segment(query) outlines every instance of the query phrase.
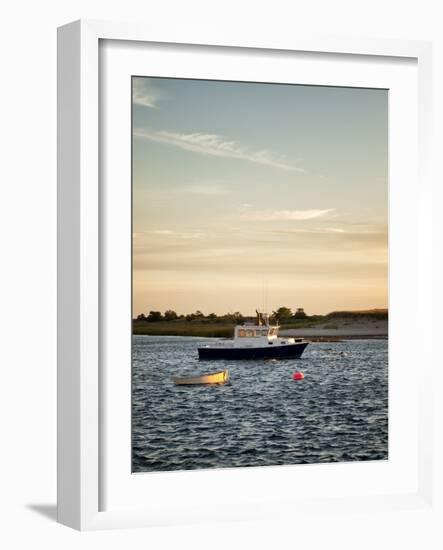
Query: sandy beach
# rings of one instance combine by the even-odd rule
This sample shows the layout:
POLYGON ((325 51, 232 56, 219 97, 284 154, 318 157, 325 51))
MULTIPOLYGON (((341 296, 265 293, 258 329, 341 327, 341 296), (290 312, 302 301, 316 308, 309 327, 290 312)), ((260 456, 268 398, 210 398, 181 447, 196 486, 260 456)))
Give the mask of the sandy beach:
POLYGON ((388 338, 388 320, 364 319, 355 320, 343 319, 333 319, 325 323, 319 324, 311 328, 288 329, 284 331, 283 327, 280 331, 281 336, 291 336, 308 338, 322 341, 326 340, 347 339, 357 339, 388 338))

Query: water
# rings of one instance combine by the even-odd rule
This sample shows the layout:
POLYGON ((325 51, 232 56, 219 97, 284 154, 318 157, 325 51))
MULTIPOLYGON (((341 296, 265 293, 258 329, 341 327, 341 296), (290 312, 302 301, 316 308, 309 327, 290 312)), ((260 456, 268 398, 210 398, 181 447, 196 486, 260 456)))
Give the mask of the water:
POLYGON ((388 342, 384 340, 367 340, 309 344, 300 360, 198 361, 197 347, 217 340, 208 338, 133 336, 133 472, 180 470, 347 461, 388 459, 388 342), (219 386, 174 386, 171 376, 220 371, 229 368, 231 379, 230 384, 219 386), (303 381, 291 380, 295 369, 306 374, 303 381))

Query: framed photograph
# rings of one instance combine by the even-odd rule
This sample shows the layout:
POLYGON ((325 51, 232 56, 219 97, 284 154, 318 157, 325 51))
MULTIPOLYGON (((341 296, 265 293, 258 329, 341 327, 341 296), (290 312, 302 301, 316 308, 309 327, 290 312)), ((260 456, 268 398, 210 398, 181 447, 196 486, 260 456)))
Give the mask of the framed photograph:
POLYGON ((78 529, 87 529, 288 517, 297 512, 360 509, 365 511, 431 507, 430 377, 433 351, 418 344, 427 331, 419 319, 431 314, 432 300, 427 283, 432 255, 429 213, 430 44, 418 42, 298 37, 274 41, 167 36, 136 25, 82 21, 58 29, 59 200, 58 521, 78 529), (420 380, 413 376, 420 356, 420 380))

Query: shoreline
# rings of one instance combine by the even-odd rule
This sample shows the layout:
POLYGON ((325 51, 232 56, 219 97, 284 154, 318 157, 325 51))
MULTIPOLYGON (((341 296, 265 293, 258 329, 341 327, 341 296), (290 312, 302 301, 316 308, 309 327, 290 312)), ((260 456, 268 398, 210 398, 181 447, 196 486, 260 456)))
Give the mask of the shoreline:
MULTIPOLYGON (((338 317, 326 319, 300 321, 288 326, 284 324, 280 327, 279 334, 284 337, 304 338, 313 342, 334 341, 358 339, 388 339, 389 325, 388 319, 373 318, 366 316, 360 316, 356 318, 338 317)), ((137 335, 166 336, 179 336, 219 338, 232 339, 236 323, 230 322, 186 321, 180 320, 168 322, 163 321, 157 322, 150 322, 134 320, 132 334, 137 335)))
POLYGON ((388 335, 364 335, 360 336, 350 335, 345 335, 341 336, 309 336, 303 337, 311 343, 336 342, 342 342, 352 340, 388 340, 388 335))
POLYGON ((304 338, 313 342, 329 342, 347 340, 355 340, 388 339, 388 332, 385 328, 380 329, 372 328, 344 328, 332 329, 323 328, 319 329, 295 329, 281 330, 280 333, 281 336, 300 338, 304 338))
MULTIPOLYGON (((311 343, 336 342, 340 342, 348 340, 388 340, 388 333, 380 334, 371 334, 367 333, 355 334, 350 334, 346 333, 340 334, 340 331, 335 331, 335 334, 318 334, 322 331, 317 331, 317 334, 307 334, 302 336, 298 334, 292 336, 286 333, 290 331, 282 331, 281 336, 286 337, 291 336, 303 338, 307 340, 311 343)), ((175 337, 209 338, 219 338, 225 340, 231 340, 231 337, 223 336, 196 335, 194 334, 175 334, 141 333, 132 333, 132 336, 144 336, 175 337)), ((328 333, 332 331, 324 331, 328 333)))

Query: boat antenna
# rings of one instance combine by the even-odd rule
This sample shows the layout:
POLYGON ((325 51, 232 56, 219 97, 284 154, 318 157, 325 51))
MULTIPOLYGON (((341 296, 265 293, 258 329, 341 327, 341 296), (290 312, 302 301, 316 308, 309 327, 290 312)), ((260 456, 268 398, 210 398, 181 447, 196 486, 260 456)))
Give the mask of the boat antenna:
POLYGON ((263 281, 262 284, 262 301, 261 308, 264 313, 268 312, 267 311, 268 303, 268 281, 263 281))

